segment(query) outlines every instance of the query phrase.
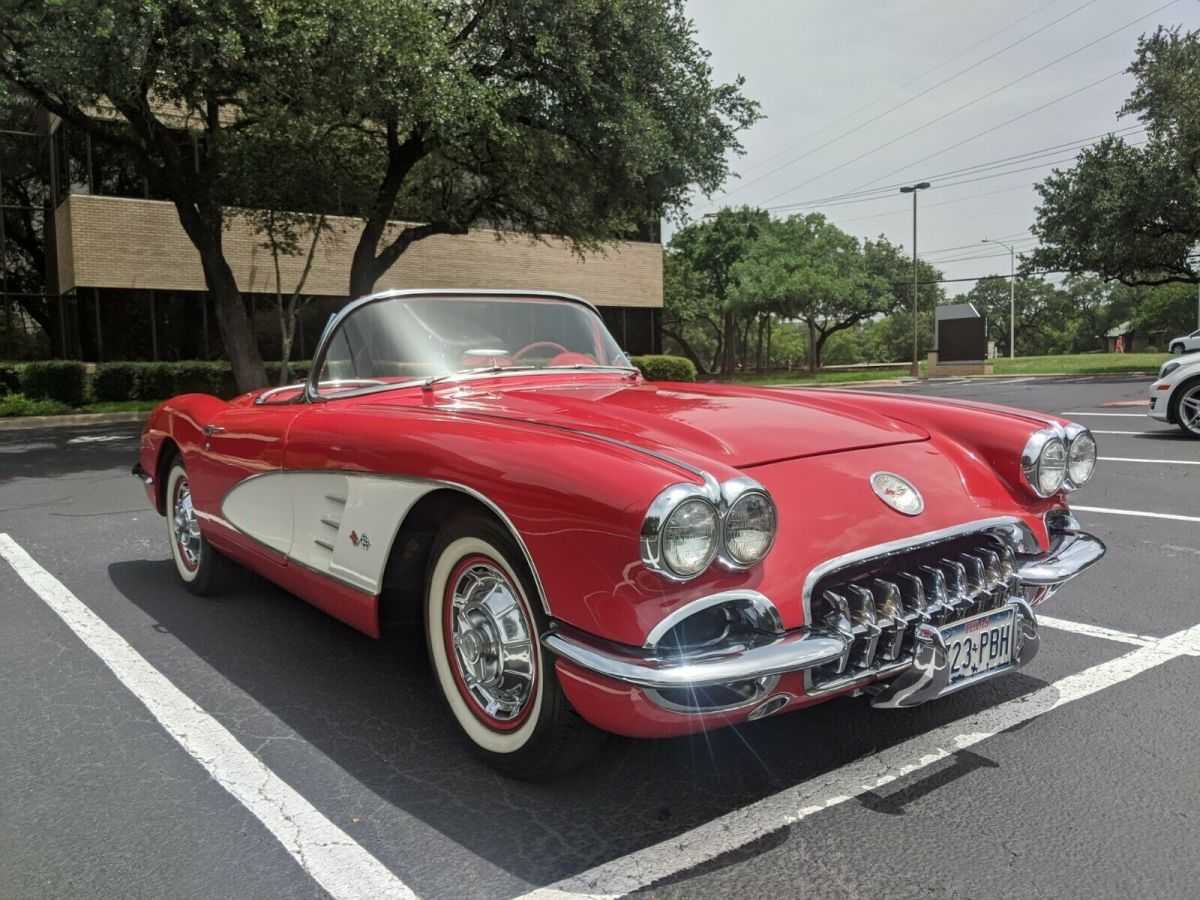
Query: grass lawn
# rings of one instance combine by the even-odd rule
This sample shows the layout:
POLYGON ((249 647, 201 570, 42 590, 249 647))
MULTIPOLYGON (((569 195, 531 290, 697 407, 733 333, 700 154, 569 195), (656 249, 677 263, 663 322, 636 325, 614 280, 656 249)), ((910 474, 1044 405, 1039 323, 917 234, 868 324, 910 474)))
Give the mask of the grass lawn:
MULTIPOLYGON (((994 375, 1082 375, 1156 372, 1159 366, 1172 356, 1165 353, 1085 353, 1079 354, 1002 358, 994 360, 994 375)), ((822 371, 814 378, 803 370, 755 375, 736 376, 731 379, 712 378, 703 380, 728 381, 732 383, 762 385, 823 384, 848 383, 905 377, 909 375, 909 365, 894 368, 853 371, 822 371)), ((921 362, 921 376, 926 377, 926 364, 921 362)))
POLYGON ((83 409, 84 412, 93 413, 109 413, 150 411, 157 407, 162 401, 137 400, 130 400, 126 401, 113 401, 99 402, 86 405, 83 409))
POLYGON ((1156 372, 1160 365, 1171 356, 1166 353, 1086 353, 1081 354, 1010 358, 997 358, 994 362, 994 373, 1000 375, 1041 374, 1101 374, 1131 372, 1156 372))
POLYGON ((714 378, 700 379, 706 381, 718 381, 738 384, 761 385, 782 385, 847 383, 898 378, 909 374, 909 366, 892 369, 874 369, 862 371, 830 371, 820 372, 814 377, 804 370, 798 370, 757 375, 736 376, 732 379, 714 378))

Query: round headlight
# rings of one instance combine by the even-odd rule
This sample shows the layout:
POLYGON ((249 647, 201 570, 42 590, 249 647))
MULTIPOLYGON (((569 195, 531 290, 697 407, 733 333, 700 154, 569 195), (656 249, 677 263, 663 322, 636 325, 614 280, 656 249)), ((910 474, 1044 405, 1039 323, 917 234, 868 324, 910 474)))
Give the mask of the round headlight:
POLYGON ((661 536, 661 551, 663 560, 672 572, 683 577, 696 576, 711 563, 716 551, 719 527, 716 509, 707 501, 697 497, 682 502, 670 513, 663 525, 661 536))
POLYGON ((1078 487, 1086 483, 1091 477, 1094 471, 1097 455, 1097 448, 1095 440, 1090 433, 1083 431, 1072 439, 1068 448, 1068 466, 1067 475, 1073 486, 1078 487))
POLYGON ((757 491, 751 491, 744 494, 730 507, 725 520, 724 541, 729 558, 739 565, 751 565, 761 560, 769 550, 774 539, 776 527, 776 513, 774 505, 768 496, 757 491))
POLYGON ((1067 450, 1062 440, 1056 437, 1045 443, 1038 458, 1036 468, 1036 475, 1038 487, 1043 496, 1049 496, 1057 492, 1062 486, 1066 478, 1067 460, 1067 450))

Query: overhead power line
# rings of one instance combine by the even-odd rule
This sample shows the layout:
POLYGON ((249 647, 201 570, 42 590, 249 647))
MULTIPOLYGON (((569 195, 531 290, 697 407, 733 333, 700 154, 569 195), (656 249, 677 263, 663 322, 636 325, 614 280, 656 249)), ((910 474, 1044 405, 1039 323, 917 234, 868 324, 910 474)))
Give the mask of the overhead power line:
MULTIPOLYGON (((1176 4, 1180 0, 1171 0, 1161 6, 1057 58, 922 124, 806 180, 765 199, 762 203, 768 203, 870 156, 942 121, 1054 66, 1176 4)), ((1080 92, 1085 89, 1123 73, 1119 72, 1058 98, 1040 109, 1080 92)), ((866 187, 896 173, 891 172, 862 186, 866 187)))
MULTIPOLYGON (((888 93, 865 104, 832 123, 774 153, 762 160, 747 167, 746 173, 754 171, 808 142, 817 138, 868 109, 893 97, 932 73, 957 60, 1043 11, 1062 0, 1049 0, 1051 1, 1011 22, 1004 27, 989 34, 985 38, 970 45, 959 52, 900 85, 888 93)), ((721 195, 717 200, 729 195, 731 191, 721 195)))
POLYGON ((977 61, 866 121, 843 132, 816 147, 761 175, 734 188, 721 197, 726 197, 760 182, 854 133, 898 111, 942 86, 967 73, 1050 28, 1098 1, 1099 0, 1088 0, 1062 16, 977 61))
MULTIPOLYGON (((927 180, 942 179, 980 173, 1060 153, 1066 150, 1079 151, 1110 135, 1128 137, 1139 131, 1144 131, 1145 127, 1141 123, 1079 140, 1070 141, 1036 150, 1027 151, 994 160, 932 174, 927 176, 927 180)), ((774 210, 794 208, 804 206, 818 206, 836 201, 856 198, 875 199, 892 196, 902 184, 898 183, 869 189, 844 192, 810 200, 797 201, 766 208, 774 210)), ((944 185, 934 185, 934 190, 944 185)))

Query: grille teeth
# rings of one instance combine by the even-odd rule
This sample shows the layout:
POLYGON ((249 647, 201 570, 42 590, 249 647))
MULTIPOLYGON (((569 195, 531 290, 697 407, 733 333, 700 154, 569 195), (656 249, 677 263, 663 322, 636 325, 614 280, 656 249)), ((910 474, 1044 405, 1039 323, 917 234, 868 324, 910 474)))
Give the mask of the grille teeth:
POLYGON ((825 577, 815 590, 814 621, 819 626, 849 639, 844 657, 811 673, 811 684, 815 689, 832 689, 857 684, 873 676, 885 677, 901 670, 916 650, 915 633, 921 623, 938 627, 1000 607, 1021 590, 1014 551, 999 535, 980 533, 862 562, 825 577))
POLYGON ((849 585, 848 592, 855 637, 852 658, 853 665, 867 669, 874 661, 882 629, 877 623, 877 613, 872 592, 858 585, 849 585))

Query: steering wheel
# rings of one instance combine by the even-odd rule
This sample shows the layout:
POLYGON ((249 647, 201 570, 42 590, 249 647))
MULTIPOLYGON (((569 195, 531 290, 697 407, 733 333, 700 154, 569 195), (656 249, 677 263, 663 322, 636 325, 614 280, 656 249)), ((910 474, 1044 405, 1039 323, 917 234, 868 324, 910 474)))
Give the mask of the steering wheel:
POLYGON ((511 359, 514 365, 521 361, 526 355, 535 350, 544 348, 554 350, 558 353, 566 353, 570 352, 567 348, 557 343, 550 341, 536 341, 523 347, 512 355, 511 359))

